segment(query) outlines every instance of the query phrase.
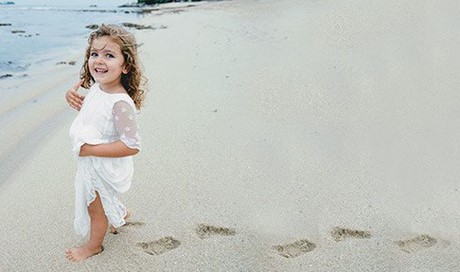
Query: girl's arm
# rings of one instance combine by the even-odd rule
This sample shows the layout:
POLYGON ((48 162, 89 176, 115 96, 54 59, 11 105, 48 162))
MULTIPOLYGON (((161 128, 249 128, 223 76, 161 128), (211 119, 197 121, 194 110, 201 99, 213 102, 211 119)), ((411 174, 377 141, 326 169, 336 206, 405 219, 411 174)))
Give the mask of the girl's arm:
POLYGON ((129 148, 125 143, 120 140, 111 143, 105 144, 93 145, 85 144, 81 147, 79 156, 85 157, 85 156, 108 157, 123 157, 136 155, 140 151, 137 149, 129 148))
POLYGON ((115 126, 119 136, 119 140, 111 143, 95 145, 85 144, 80 148, 80 156, 112 157, 120 157, 133 156, 139 152, 141 144, 141 139, 138 133, 138 128, 133 108, 125 101, 120 101, 115 103, 113 109, 113 118, 115 126))

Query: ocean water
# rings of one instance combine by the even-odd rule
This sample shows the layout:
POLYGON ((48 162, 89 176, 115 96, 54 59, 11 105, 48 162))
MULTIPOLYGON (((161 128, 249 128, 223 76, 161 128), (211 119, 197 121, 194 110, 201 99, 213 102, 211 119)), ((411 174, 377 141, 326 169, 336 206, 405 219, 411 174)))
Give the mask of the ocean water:
POLYGON ((28 69, 35 64, 52 59, 65 52, 85 52, 88 34, 92 31, 85 26, 92 24, 120 24, 126 22, 136 22, 140 15, 135 8, 118 8, 118 1, 104 1, 104 6, 91 7, 87 5, 73 6, 43 5, 0 5, 0 86, 2 78, 26 75, 28 69))

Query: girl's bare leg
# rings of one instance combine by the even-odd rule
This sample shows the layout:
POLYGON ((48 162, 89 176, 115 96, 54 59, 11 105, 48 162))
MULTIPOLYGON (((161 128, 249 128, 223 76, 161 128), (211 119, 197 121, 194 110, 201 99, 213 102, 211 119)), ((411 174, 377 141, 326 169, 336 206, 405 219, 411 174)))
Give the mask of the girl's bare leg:
MULTIPOLYGON (((114 234, 118 234, 118 232, 117 228, 115 228, 112 224, 110 227, 110 233, 114 234)), ((128 209, 126 209, 126 214, 124 218, 126 221, 131 215, 131 211, 128 209)))
POLYGON ((103 249, 102 245, 107 229, 108 225, 108 221, 104 211, 100 197, 97 191, 96 193, 96 197, 94 201, 88 206, 88 210, 91 221, 90 230, 90 235, 89 240, 85 246, 68 249, 66 251, 66 256, 70 261, 77 262, 88 258, 96 254, 100 253, 103 249))

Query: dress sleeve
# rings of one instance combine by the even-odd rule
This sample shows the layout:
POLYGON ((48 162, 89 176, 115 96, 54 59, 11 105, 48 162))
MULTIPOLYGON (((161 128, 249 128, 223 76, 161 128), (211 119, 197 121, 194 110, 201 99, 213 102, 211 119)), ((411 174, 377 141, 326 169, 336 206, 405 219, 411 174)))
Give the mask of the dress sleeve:
POLYGON ((119 135, 121 141, 126 144, 129 148, 136 149, 140 150, 141 146, 141 139, 138 132, 138 126, 136 122, 136 118, 135 113, 133 109, 127 102, 123 101, 119 101, 114 104, 113 108, 113 112, 115 127, 119 135))

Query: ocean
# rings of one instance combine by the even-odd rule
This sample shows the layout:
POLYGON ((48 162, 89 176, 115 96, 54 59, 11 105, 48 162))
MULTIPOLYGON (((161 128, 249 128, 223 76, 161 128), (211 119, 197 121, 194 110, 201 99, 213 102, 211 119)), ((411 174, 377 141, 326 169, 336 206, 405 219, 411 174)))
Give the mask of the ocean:
MULTIPOLYGON (((84 52, 88 35, 92 31, 85 26, 96 24, 119 24, 127 22, 136 22, 141 15, 136 8, 118 8, 116 2, 105 1, 103 6, 84 5, 76 6, 73 1, 72 6, 32 5, 0 5, 0 89, 1 81, 9 77, 27 76, 27 70, 32 66, 39 63, 55 59, 59 54, 67 54, 75 52, 84 52)), ((58 57, 65 58, 65 56, 58 57)))

